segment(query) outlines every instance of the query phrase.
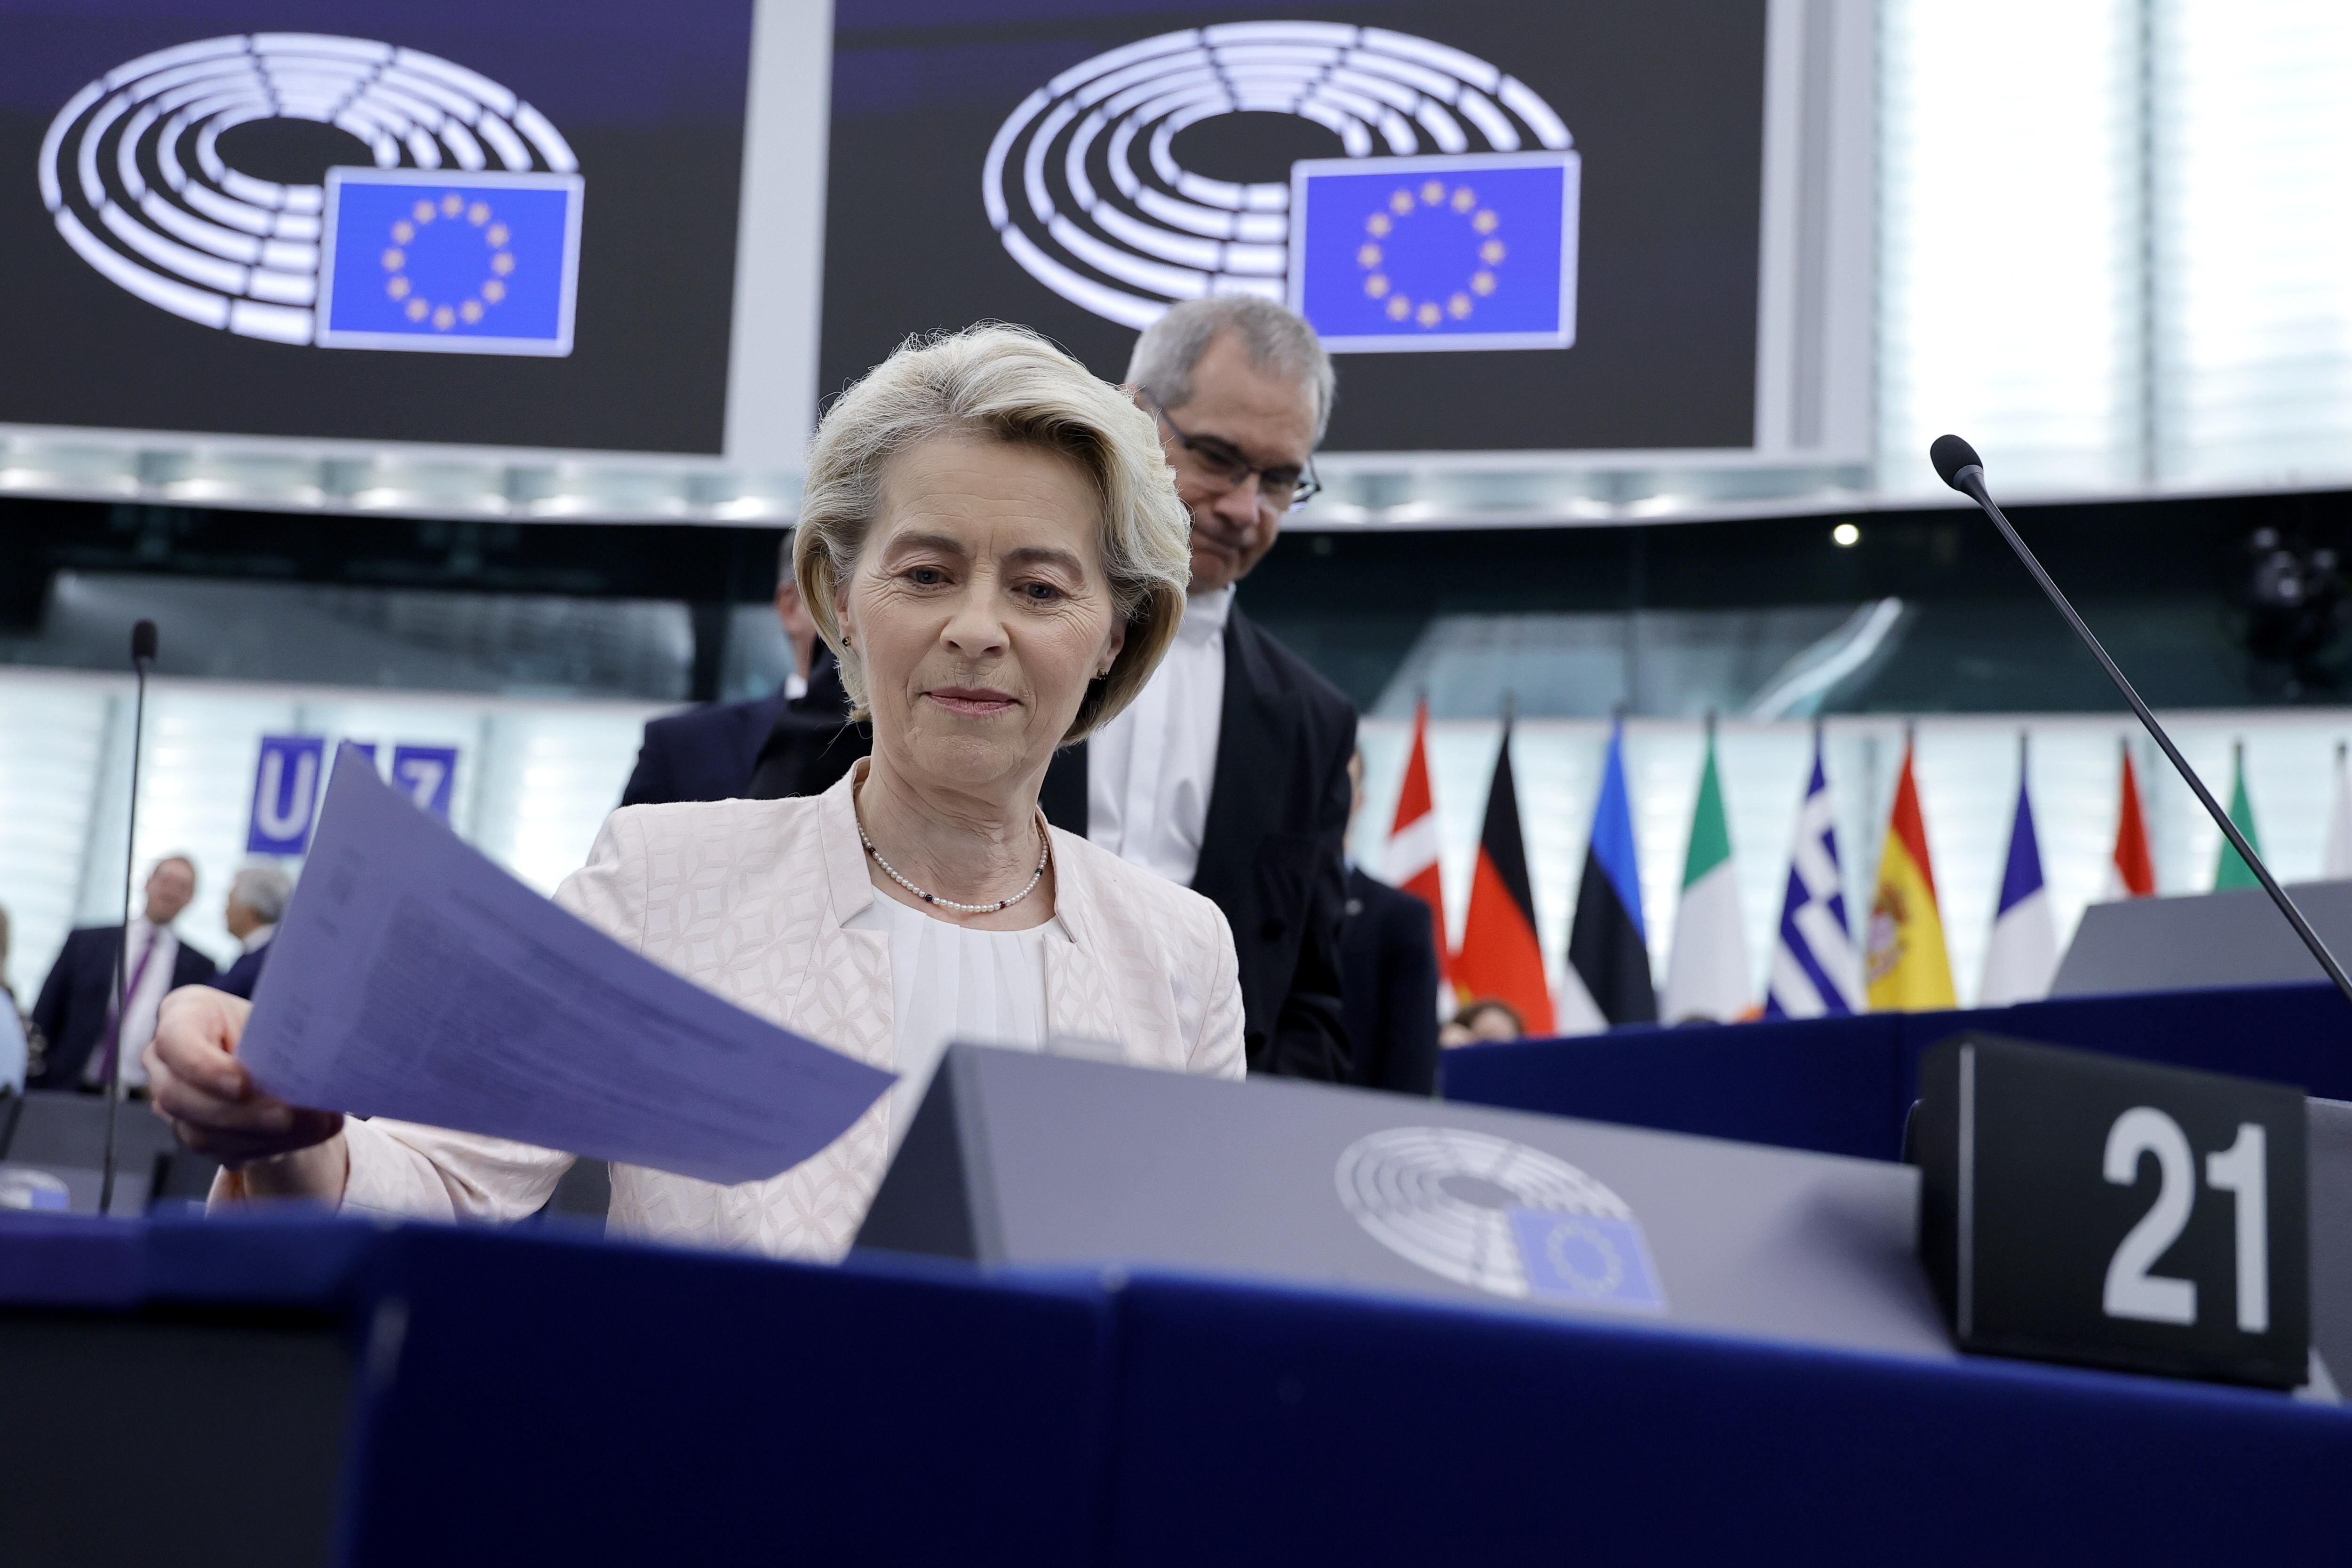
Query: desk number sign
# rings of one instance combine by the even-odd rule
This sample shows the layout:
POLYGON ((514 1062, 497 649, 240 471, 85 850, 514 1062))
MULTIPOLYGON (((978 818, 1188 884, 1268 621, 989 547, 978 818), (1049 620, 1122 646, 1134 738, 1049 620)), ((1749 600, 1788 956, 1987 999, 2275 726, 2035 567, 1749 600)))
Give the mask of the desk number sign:
POLYGON ((2298 1386, 2307 1376, 2309 1299, 2305 1095, 2288 1087, 1971 1033, 1940 1042, 1923 1059, 1915 1155, 1923 1169, 1920 1252, 1962 1349, 2282 1387, 2298 1386))

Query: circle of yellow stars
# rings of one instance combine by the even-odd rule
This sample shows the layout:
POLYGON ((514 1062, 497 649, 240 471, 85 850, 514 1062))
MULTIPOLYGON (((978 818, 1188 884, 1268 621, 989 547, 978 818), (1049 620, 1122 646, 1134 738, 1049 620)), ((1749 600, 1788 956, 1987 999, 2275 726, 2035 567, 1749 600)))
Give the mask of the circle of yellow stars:
POLYGON ((421 324, 429 320, 435 330, 449 330, 461 320, 469 325, 479 323, 488 309, 507 297, 507 278, 516 266, 508 246, 511 236, 507 225, 495 220, 490 205, 478 200, 468 203, 454 191, 435 201, 419 198, 405 215, 394 221, 389 231, 392 243, 382 254, 381 264, 388 275, 385 292, 395 301, 405 301, 403 309, 409 319, 421 324), (436 303, 418 292, 405 271, 408 246, 422 229, 438 221, 461 219, 480 232, 489 253, 488 274, 475 294, 460 301, 436 303))
POLYGON ((1367 297, 1385 300, 1384 310, 1391 319, 1402 323, 1411 319, 1424 329, 1435 328, 1449 318, 1459 321, 1470 317, 1477 300, 1492 295, 1497 284, 1495 269, 1504 261, 1507 247, 1495 235, 1500 222, 1496 212, 1479 205, 1475 191, 1465 184, 1450 188, 1433 177, 1416 189, 1402 186, 1392 193, 1384 210, 1374 211, 1366 220, 1367 238, 1357 253, 1367 297), (1443 301, 1432 298, 1416 301, 1395 288, 1383 268, 1385 256, 1382 244, 1402 222, 1424 210, 1465 215, 1480 239, 1476 253, 1479 265, 1468 279, 1466 290, 1456 290, 1443 301))

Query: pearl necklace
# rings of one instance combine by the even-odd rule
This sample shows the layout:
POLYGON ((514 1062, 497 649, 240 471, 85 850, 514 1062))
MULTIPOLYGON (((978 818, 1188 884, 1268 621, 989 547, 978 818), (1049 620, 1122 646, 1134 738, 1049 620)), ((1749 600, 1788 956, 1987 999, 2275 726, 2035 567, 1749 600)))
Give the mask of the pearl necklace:
POLYGON ((1001 912, 1025 899, 1040 883, 1050 855, 1050 837, 1042 810, 1038 814, 1041 841, 1041 854, 1031 880, 1019 893, 993 904, 971 904, 949 900, 918 886, 891 865, 866 833, 861 817, 856 818, 857 831, 865 850, 893 882, 926 903, 963 914, 982 915, 1001 912))

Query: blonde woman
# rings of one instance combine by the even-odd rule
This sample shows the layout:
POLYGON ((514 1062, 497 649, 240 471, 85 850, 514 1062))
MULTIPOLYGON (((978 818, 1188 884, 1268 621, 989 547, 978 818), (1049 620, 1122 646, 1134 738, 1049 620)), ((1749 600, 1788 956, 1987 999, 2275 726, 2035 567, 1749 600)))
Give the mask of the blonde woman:
MULTIPOLYGON (((1188 575, 1188 523, 1150 415, 1034 334, 992 326, 904 347, 840 399, 815 435, 795 551, 795 578, 874 739, 872 757, 819 798, 625 808, 608 820, 586 865, 558 890, 558 902, 625 943, 774 1022, 901 1074, 901 1082, 833 1146, 772 1180, 728 1187, 626 1166, 614 1170, 611 1227, 620 1232, 826 1259, 845 1249, 946 1040, 961 1038, 1035 1049, 1057 1034, 1109 1042, 1136 1064, 1226 1077, 1242 1075, 1242 1009, 1233 939, 1213 904, 1043 821, 1036 794, 1050 757, 1114 716, 1143 685, 1178 628, 1188 575)), ((215 1200, 285 1195, 328 1200, 359 1212, 497 1220, 529 1215, 546 1201, 570 1156, 469 1134, 299 1109, 259 1093, 234 1058, 246 1004, 204 988, 175 994, 150 1053, 156 1106, 189 1145, 227 1165, 215 1200)))

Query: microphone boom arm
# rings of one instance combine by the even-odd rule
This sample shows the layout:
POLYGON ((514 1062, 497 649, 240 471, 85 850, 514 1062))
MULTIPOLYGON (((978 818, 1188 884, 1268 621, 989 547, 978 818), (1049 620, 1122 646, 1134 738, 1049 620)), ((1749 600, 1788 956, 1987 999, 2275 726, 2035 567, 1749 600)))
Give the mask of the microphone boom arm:
POLYGON ((122 918, 114 977, 115 1016, 101 1086, 106 1102, 99 1214, 102 1218, 111 1214, 117 1171, 117 1134, 122 1094, 122 1042, 128 1024, 130 948, 129 924, 135 856, 141 754, 143 748, 143 712, 145 685, 149 668, 157 656, 158 634, 154 622, 142 620, 132 628, 131 656, 136 689, 127 820, 122 918))
POLYGON ((2136 690, 1988 493, 1980 464, 1969 461, 1951 474, 1947 481, 1968 496, 1985 512, 2044 593, 2099 663, 2150 735, 2317 962, 2347 1001, 2352 1003, 2352 979, 2200 778, 2136 690))

